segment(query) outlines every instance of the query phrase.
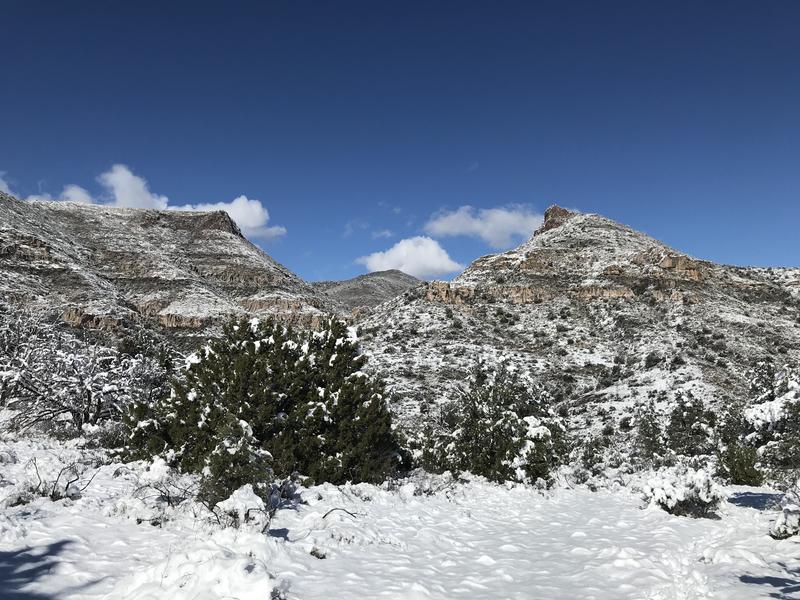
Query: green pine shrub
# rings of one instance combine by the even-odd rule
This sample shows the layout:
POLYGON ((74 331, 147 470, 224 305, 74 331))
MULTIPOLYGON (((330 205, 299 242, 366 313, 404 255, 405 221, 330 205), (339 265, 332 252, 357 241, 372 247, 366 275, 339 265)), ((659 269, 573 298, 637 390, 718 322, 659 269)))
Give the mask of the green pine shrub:
POLYGON ((664 455, 665 451, 665 447, 664 432, 661 426, 659 416, 656 410, 654 402, 651 400, 641 407, 637 413, 635 421, 637 428, 634 443, 634 448, 636 456, 641 460, 649 462, 654 461, 664 455))
POLYGON ((715 424, 715 414, 707 410, 702 401, 688 392, 684 393, 679 392, 676 396, 676 404, 670 414, 666 430, 668 448, 679 455, 688 456, 696 456, 707 455, 713 451, 713 428, 715 424))
POLYGON ((736 443, 732 443, 719 453, 718 474, 725 478, 733 484, 740 485, 760 486, 764 480, 763 473, 757 468, 758 454, 755 448, 736 443))
POLYGON ((758 467, 759 457, 757 449, 751 444, 749 435, 752 431, 747 422, 744 411, 744 404, 740 401, 729 401, 721 411, 716 429, 718 453, 717 470, 717 475, 736 485, 750 485, 757 486, 763 484, 764 476, 758 467))
POLYGON ((423 467, 432 471, 470 472, 498 482, 510 481, 531 482, 549 479, 551 470, 565 454, 565 428, 562 419, 553 411, 549 396, 542 388, 501 366, 495 373, 489 373, 480 366, 476 367, 471 377, 469 390, 462 393, 460 398, 443 406, 438 422, 430 426, 425 433, 421 461, 423 467))
POLYGON ((129 414, 130 439, 129 450, 134 458, 164 456, 183 471, 201 473, 207 497, 221 499, 245 483, 252 483, 256 491, 272 477, 287 477, 297 472, 317 482, 382 482, 399 464, 400 451, 386 402, 383 382, 361 371, 366 361, 344 323, 332 319, 321 332, 296 332, 271 320, 264 322, 254 321, 229 324, 221 336, 187 359, 187 368, 173 381, 170 394, 133 406, 129 414))

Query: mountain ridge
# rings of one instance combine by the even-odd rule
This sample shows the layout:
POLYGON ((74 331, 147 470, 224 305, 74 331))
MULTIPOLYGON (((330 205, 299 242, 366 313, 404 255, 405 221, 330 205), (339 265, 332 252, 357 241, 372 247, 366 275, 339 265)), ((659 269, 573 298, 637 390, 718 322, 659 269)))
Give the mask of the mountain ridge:
POLYGON ((5 275, 0 283, 0 294, 12 303, 59 312, 64 320, 73 324, 106 329, 137 324, 152 324, 170 330, 199 331, 231 316, 272 315, 292 321, 313 322, 329 310, 324 299, 300 278, 246 239, 228 213, 143 210, 60 202, 24 202, 4 194, 0 198, 0 271, 5 275))
POLYGON ((326 293, 343 312, 363 311, 370 309, 422 283, 422 281, 397 269, 391 269, 363 274, 350 279, 339 281, 320 281, 310 283, 312 287, 326 293))

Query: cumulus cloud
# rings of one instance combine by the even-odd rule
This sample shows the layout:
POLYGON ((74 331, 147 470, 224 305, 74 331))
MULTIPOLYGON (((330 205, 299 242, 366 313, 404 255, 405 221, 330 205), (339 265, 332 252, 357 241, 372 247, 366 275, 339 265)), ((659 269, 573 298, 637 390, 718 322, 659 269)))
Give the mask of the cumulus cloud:
POLYGON ((454 211, 441 212, 432 216, 424 227, 425 232, 436 237, 453 236, 467 236, 478 237, 494 248, 499 249, 509 248, 519 241, 529 238, 542 223, 543 217, 527 205, 510 205, 505 207, 486 209, 479 209, 466 205, 454 211))
POLYGON ((268 240, 276 239, 286 234, 286 228, 281 226, 267 226, 270 218, 268 211, 259 200, 251 199, 243 195, 230 202, 206 203, 192 205, 190 204, 170 208, 176 210, 213 211, 221 210, 227 212, 246 236, 268 240))
POLYGON ((96 180, 110 192, 112 199, 112 204, 117 207, 136 208, 158 209, 165 210, 168 205, 168 197, 151 193, 147 181, 143 178, 134 174, 127 166, 120 164, 114 164, 110 170, 100 175, 96 180))
POLYGON ((64 187, 60 196, 60 199, 79 203, 93 203, 94 201, 92 197, 88 191, 80 186, 71 184, 64 187))
POLYGON ((359 258, 355 262, 365 265, 370 272, 395 269, 420 278, 426 278, 462 270, 464 266, 451 259, 445 249, 441 247, 437 241, 425 236, 419 236, 401 240, 386 251, 373 253, 359 258))
POLYGON ((4 178, 7 173, 0 171, 0 191, 8 194, 13 195, 13 194, 8 183, 4 178))

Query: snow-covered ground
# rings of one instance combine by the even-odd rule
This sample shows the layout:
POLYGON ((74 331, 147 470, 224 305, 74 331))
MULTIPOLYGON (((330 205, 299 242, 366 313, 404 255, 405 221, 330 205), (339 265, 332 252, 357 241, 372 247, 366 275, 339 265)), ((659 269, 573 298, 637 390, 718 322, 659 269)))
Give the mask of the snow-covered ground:
POLYGON ((93 452, 39 438, 0 440, 0 598, 21 600, 114 598, 157 599, 275 598, 298 599, 400 598, 671 599, 717 598, 726 600, 800 597, 800 547, 795 540, 775 541, 766 534, 778 512, 767 506, 776 496, 767 489, 729 488, 718 519, 694 519, 672 516, 656 508, 646 508, 632 485, 594 492, 580 486, 543 492, 523 487, 505 487, 477 481, 456 484, 443 479, 420 479, 391 490, 371 485, 319 486, 300 491, 301 501, 277 512, 264 535, 259 529, 220 528, 199 505, 189 502, 170 509, 144 484, 160 476, 141 463, 92 466, 93 452), (85 471, 76 488, 95 477, 78 498, 54 501, 40 497, 21 503, 20 494, 39 483, 32 457, 43 480, 50 481, 64 463, 83 462, 85 471))

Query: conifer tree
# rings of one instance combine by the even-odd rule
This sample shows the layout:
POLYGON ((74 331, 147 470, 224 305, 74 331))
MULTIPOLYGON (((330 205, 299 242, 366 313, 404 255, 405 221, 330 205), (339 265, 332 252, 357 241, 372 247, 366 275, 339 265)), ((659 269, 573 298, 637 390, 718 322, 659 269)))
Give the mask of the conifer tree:
POLYGON ((641 408, 637 417, 636 448, 638 456, 645 460, 650 461, 664 454, 665 447, 664 440, 664 435, 655 406, 654 402, 651 400, 641 408))
POLYGON ((221 338, 213 341, 187 359, 187 367, 173 383, 170 395, 146 406, 135 405, 131 413, 131 451, 134 455, 162 453, 185 471, 202 473, 217 483, 204 486, 214 498, 241 482, 257 484, 270 476, 285 477, 297 472, 318 482, 343 483, 347 481, 381 482, 399 463, 399 446, 393 432, 382 381, 361 371, 366 361, 346 324, 332 319, 322 331, 298 333, 271 320, 263 323, 254 320, 227 325, 221 338))
POLYGON ((689 392, 683 393, 679 392, 676 396, 676 404, 670 414, 666 432, 669 448, 679 455, 692 456, 707 454, 712 451, 711 440, 712 429, 715 419, 714 414, 706 410, 701 399, 696 398, 689 392))
POLYGON ((564 453, 564 426, 562 420, 555 415, 545 391, 530 381, 526 381, 503 365, 492 375, 479 365, 473 371, 469 390, 462 393, 461 398, 444 408, 438 431, 429 431, 423 454, 423 465, 432 470, 468 471, 495 481, 510 481, 533 482, 539 479, 548 479, 550 471, 564 453))

